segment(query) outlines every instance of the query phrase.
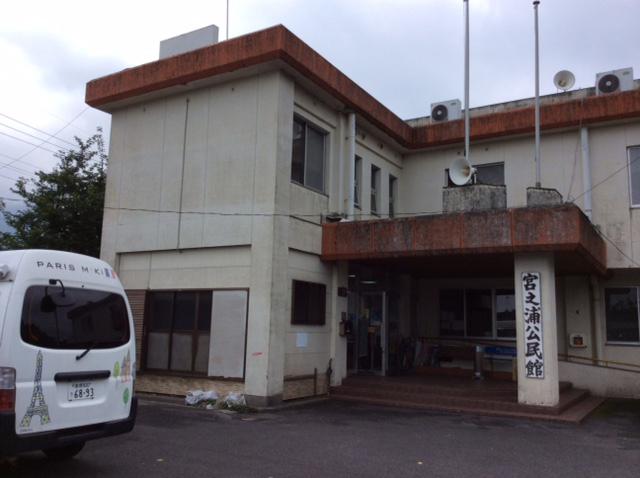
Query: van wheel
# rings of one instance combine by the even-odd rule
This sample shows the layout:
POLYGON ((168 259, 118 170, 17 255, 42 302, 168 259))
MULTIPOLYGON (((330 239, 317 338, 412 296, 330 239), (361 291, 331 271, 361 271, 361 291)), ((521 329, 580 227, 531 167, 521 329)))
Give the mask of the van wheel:
POLYGON ((65 460, 70 459, 77 455, 84 447, 86 443, 82 442, 81 443, 42 450, 43 452, 48 458, 56 460, 65 460))

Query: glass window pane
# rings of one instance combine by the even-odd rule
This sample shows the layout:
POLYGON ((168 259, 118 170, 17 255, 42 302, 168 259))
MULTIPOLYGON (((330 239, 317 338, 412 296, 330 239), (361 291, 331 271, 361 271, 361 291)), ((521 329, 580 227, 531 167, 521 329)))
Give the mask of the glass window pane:
POLYGON ((396 189, 397 181, 395 177, 391 176, 389 178, 389 217, 395 217, 395 209, 396 189))
POLYGON ((498 289, 496 292, 496 307, 497 329, 497 337, 504 338, 516 338, 516 327, 515 294, 513 289, 498 289))
POLYGON ((371 174, 371 197, 370 202, 371 200, 370 208, 372 213, 378 212, 378 205, 379 187, 380 169, 372 165, 371 174))
POLYGON ((640 206, 640 147, 636 147, 632 148, 629 148, 629 162, 631 195, 632 205, 636 206, 640 206))
POLYGON ((128 342, 130 337, 128 314, 124 298, 120 295, 100 290, 68 288, 63 292, 62 288, 51 286, 31 286, 27 291, 24 298, 21 322, 21 336, 24 341, 35 346, 60 349, 79 349, 91 346, 100 349, 118 347, 128 342))
POLYGON ((194 330, 195 325, 197 292, 176 292, 175 299, 176 303, 175 308, 175 312, 173 328, 175 330, 186 330, 190 331, 194 330))
POLYGON ((607 340, 614 342, 640 342, 639 332, 637 287, 630 288, 611 288, 605 289, 605 304, 607 332, 607 340))
POLYGON ((355 165, 354 188, 354 205, 360 205, 360 190, 361 176, 362 162, 361 158, 357 157, 355 159, 355 165))
POLYGON ((305 144, 305 134, 304 136, 305 127, 304 123, 294 119, 293 126, 292 160, 292 180, 301 184, 304 184, 304 166, 305 144))
POLYGON ((473 290, 471 289, 466 291, 466 335, 470 337, 493 337, 492 314, 492 290, 473 290))
POLYGON ((193 349, 192 351, 193 338, 192 334, 183 334, 175 333, 172 335, 171 354, 171 362, 170 369, 180 371, 192 371, 192 365, 193 349))
POLYGON ((480 165, 476 167, 476 180, 477 184, 500 185, 505 185, 504 174, 504 163, 499 164, 485 165, 480 165))
POLYGON ((307 125, 307 141, 306 150, 305 173, 305 185, 318 191, 324 192, 324 163, 325 153, 324 149, 325 143, 325 135, 321 132, 307 125))
POLYGON ((150 295, 151 306, 150 329, 153 330, 171 330, 171 321, 173 305, 173 292, 155 292, 150 295))
POLYGON ((150 369, 158 369, 165 370, 168 368, 169 346, 169 341, 170 333, 162 333, 150 332, 148 335, 148 339, 146 359, 147 361, 146 366, 150 369))
POLYGON ((442 290, 440 293, 440 334, 446 336, 464 336, 464 290, 442 290))
POLYGON ((292 286, 293 291, 292 306, 292 315, 291 324, 317 325, 324 325, 326 321, 325 312, 326 314, 326 285, 322 284, 294 280, 292 286))
POLYGON ((211 328, 212 306, 212 292, 200 292, 199 295, 198 320, 198 330, 200 331, 209 332, 211 328))
POLYGON ((197 339, 197 348, 195 360, 195 372, 199 372, 206 373, 208 372, 209 350, 210 336, 207 334, 200 334, 197 339))

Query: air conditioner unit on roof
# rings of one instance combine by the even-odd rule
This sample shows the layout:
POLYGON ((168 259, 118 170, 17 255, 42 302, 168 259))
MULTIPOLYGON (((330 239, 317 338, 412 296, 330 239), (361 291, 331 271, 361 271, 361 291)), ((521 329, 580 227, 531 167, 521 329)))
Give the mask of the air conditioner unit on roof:
POLYGON ((633 89, 633 68, 628 68, 620 69, 607 72, 598 73, 596 76, 596 94, 604 94, 616 92, 628 91, 633 89))
POLYGON ((460 100, 457 99, 431 104, 431 123, 452 120, 456 120, 461 118, 461 104, 460 100))

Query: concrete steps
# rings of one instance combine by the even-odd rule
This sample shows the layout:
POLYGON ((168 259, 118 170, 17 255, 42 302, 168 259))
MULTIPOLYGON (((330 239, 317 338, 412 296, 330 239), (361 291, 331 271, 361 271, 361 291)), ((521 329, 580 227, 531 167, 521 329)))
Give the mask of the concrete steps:
POLYGON ((571 423, 579 423, 604 400, 597 397, 591 397, 587 391, 573 388, 570 383, 560 382, 560 403, 554 407, 524 405, 517 403, 517 384, 513 382, 493 380, 477 380, 459 377, 395 377, 351 376, 346 378, 341 386, 331 388, 330 397, 334 399, 372 404, 386 405, 428 410, 529 419, 571 423))

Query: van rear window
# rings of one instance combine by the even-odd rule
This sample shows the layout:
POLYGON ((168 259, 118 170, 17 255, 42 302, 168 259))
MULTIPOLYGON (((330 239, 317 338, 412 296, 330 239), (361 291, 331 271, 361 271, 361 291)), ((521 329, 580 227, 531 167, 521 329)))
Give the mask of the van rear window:
POLYGON ((56 349, 84 349, 90 347, 97 349, 115 348, 128 343, 130 338, 130 331, 126 304, 124 298, 118 294, 98 290, 71 288, 62 288, 58 286, 31 286, 26 292, 22 311, 21 326, 21 337, 24 342, 41 347, 56 349))

